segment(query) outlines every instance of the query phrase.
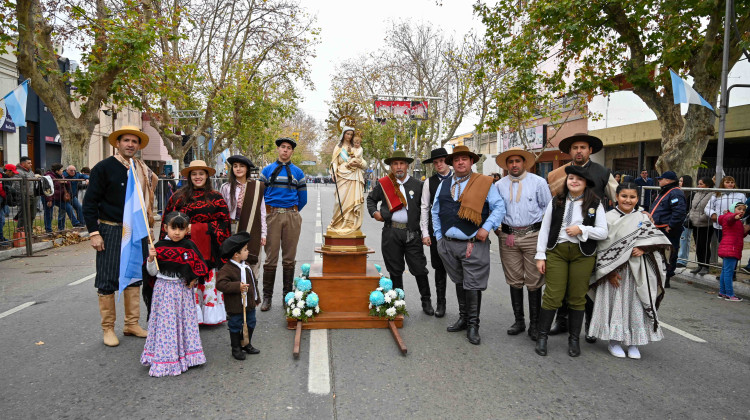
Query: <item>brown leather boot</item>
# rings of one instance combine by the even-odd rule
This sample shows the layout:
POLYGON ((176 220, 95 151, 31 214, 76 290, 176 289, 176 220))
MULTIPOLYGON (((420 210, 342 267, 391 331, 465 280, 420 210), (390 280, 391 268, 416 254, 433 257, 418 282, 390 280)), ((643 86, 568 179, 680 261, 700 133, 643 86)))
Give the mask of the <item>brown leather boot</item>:
POLYGON ((105 295, 98 295, 100 313, 101 315, 101 324, 103 332, 103 341, 106 346, 114 347, 119 345, 119 341, 114 332, 114 324, 116 319, 115 294, 105 295))
POLYGON ((275 268, 269 269, 264 268, 263 277, 263 301, 261 307, 261 311, 266 311, 270 310, 271 306, 271 302, 273 294, 273 289, 275 281, 275 275, 276 271, 275 268))
POLYGON ((147 331, 142 328, 139 324, 140 312, 140 287, 126 287, 123 292, 125 313, 124 320, 124 328, 123 332, 125 336, 134 336, 143 338, 147 337, 147 331))

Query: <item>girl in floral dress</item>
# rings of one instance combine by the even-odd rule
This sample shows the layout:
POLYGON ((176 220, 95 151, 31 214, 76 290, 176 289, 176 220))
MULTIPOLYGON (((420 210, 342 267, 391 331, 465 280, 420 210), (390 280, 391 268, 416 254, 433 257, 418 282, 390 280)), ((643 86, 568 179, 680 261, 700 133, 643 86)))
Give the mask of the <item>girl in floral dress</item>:
MULTIPOLYGON (((221 258, 220 249, 222 242, 230 236, 230 225, 229 209, 222 195, 211 187, 209 176, 215 175, 215 170, 207 166, 204 161, 198 160, 191 162, 190 166, 182 170, 181 174, 186 177, 186 183, 170 199, 165 211, 166 215, 175 210, 187 214, 190 220, 190 238, 204 257, 210 272, 205 284, 196 286, 196 302, 198 314, 198 323, 207 325, 214 325, 226 322, 226 317, 223 296, 215 287, 215 276, 217 271, 224 263, 221 258)), ((166 237, 166 226, 162 224, 160 239, 166 237)))
POLYGON ((150 248, 146 266, 148 274, 156 277, 153 295, 151 316, 149 320, 148 334, 141 358, 141 365, 150 366, 149 375, 156 377, 179 375, 190 367, 203 364, 206 360, 202 347, 194 304, 193 288, 197 282, 202 282, 208 274, 209 270, 196 246, 186 237, 189 232, 189 218, 183 213, 173 212, 166 215, 165 224, 168 236, 150 248))

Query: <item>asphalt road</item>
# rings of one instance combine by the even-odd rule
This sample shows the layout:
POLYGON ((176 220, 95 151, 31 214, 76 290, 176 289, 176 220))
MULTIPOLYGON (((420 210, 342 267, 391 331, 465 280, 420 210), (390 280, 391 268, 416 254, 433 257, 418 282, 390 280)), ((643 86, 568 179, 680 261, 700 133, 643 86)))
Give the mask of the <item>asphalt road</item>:
MULTIPOLYGON (((537 356, 527 335, 509 337, 505 331, 513 322, 508 289, 503 279, 496 238, 492 234, 491 279, 481 307, 481 346, 470 345, 462 333, 447 333, 444 328, 458 316, 454 290, 449 283, 447 317, 439 319, 422 314, 414 277, 405 275, 407 305, 411 314, 401 332, 410 352, 402 357, 388 330, 328 330, 304 332, 300 359, 292 358, 293 331, 287 331, 280 306, 280 269, 273 310, 259 313, 253 344, 263 352, 242 362, 231 359, 227 327, 200 327, 207 364, 172 378, 151 378, 139 361, 145 339, 123 337, 121 305, 116 328, 122 344, 114 349, 102 345, 96 292, 93 286, 94 254, 87 242, 41 252, 46 256, 0 261, 0 356, 2 363, 0 410, 3 418, 225 418, 233 415, 251 419, 330 418, 344 419, 405 418, 750 418, 748 399, 750 326, 750 304, 721 301, 709 292, 678 282, 669 290, 660 310, 660 321, 680 331, 664 330, 664 340, 641 348, 643 360, 617 359, 608 354, 605 343, 583 344, 580 358, 567 356, 567 337, 551 336, 548 357, 537 356)), ((314 261, 313 249, 330 218, 334 200, 332 187, 309 186, 310 203, 303 211, 303 229, 297 256, 298 264, 314 261)), ((377 251, 370 260, 382 264, 379 223, 367 217, 363 228, 369 246, 377 251)))

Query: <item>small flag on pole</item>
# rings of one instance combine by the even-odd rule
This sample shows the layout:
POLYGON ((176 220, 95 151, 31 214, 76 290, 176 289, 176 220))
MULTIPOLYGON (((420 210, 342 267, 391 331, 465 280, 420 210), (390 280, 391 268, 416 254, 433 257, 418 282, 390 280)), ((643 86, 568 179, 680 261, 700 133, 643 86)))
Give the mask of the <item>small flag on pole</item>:
POLYGON ((714 108, 703 98, 684 80, 677 75, 674 71, 670 69, 670 73, 672 84, 674 100, 674 104, 678 104, 682 103, 702 105, 714 111, 714 108))
POLYGON ((3 100, 8 113, 17 127, 26 127, 26 107, 27 101, 29 80, 26 80, 15 89, 6 95, 3 100))
POLYGON ((148 229, 143 211, 141 194, 135 170, 135 166, 131 160, 126 190, 125 204, 123 214, 123 229, 122 233, 120 267, 119 280, 119 291, 120 293, 131 284, 142 279, 142 267, 143 263, 142 244, 141 240, 148 236, 148 229))
POLYGON ((393 147, 393 151, 397 150, 397 140, 395 134, 394 136, 393 147))

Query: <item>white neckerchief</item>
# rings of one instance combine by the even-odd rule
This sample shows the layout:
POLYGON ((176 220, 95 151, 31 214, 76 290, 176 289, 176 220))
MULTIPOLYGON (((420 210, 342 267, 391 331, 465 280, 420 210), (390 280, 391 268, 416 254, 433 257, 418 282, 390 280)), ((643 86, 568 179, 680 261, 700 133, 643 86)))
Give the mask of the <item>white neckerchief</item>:
MULTIPOLYGON (((247 284, 246 273, 248 268, 249 270, 249 265, 247 265, 244 260, 240 263, 239 263, 232 259, 230 259, 231 262, 240 268, 241 276, 241 283, 243 284, 247 284)), ((258 296, 257 293, 257 289, 256 291, 253 283, 253 287, 255 294, 254 298, 257 300, 258 296)), ((246 307, 246 302, 245 305, 246 307)))
POLYGON ((411 177, 407 174, 404 178, 403 181, 397 178, 396 179, 399 185, 399 189, 400 191, 403 195, 406 200, 406 205, 403 207, 408 210, 408 200, 404 185, 409 179, 411 177))

